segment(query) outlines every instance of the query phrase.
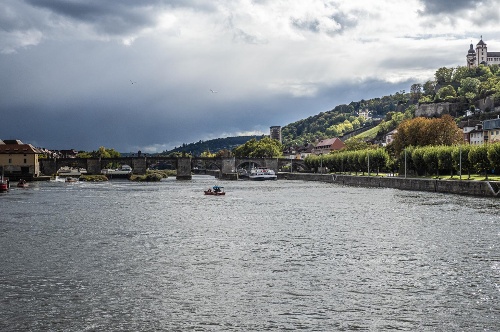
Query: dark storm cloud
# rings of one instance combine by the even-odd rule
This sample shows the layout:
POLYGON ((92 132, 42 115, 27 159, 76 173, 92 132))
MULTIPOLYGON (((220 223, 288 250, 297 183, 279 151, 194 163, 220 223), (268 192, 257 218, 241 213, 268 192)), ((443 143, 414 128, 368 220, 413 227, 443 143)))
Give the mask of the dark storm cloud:
POLYGON ((55 14, 63 16, 89 24, 93 25, 97 31, 117 35, 133 31, 138 28, 150 26, 155 23, 155 14, 162 8, 192 8, 198 11, 209 11, 213 10, 213 6, 209 3, 205 4, 201 1, 189 0, 180 0, 176 1, 164 0, 140 0, 142 1, 129 0, 116 2, 95 0, 25 0, 30 4, 35 7, 46 9, 55 14))
POLYGON ((462 10, 471 10, 475 9, 477 5, 483 3, 485 0, 420 0, 424 6, 423 14, 429 14, 433 15, 442 14, 448 14, 455 13, 462 10))

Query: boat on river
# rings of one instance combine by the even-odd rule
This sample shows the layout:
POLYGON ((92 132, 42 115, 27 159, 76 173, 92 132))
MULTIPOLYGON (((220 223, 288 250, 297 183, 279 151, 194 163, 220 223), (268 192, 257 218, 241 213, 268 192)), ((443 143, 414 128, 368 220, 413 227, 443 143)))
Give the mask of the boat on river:
POLYGON ((19 188, 27 188, 29 185, 27 181, 23 179, 20 179, 16 186, 19 188))
POLYGON ((65 180, 65 182, 70 183, 78 182, 79 180, 79 178, 73 177, 66 177, 65 180))
POLYGON ((8 191, 9 187, 9 181, 3 178, 0 178, 0 192, 4 192, 8 191))
POLYGON ((122 165, 120 168, 116 169, 103 169, 100 173, 110 178, 127 178, 132 174, 133 170, 130 165, 122 165))
POLYGON ((250 180, 256 180, 260 181, 265 180, 277 180, 277 176, 274 170, 270 169, 266 167, 258 167, 256 168, 252 168, 248 177, 249 177, 250 180))
POLYGON ((204 191, 205 195, 211 195, 216 196, 225 195, 224 188, 225 187, 215 186, 211 187, 213 188, 209 188, 209 189, 204 191))
POLYGON ((9 190, 10 184, 9 179, 4 177, 4 170, 2 166, 2 172, 0 175, 0 192, 5 192, 9 190))

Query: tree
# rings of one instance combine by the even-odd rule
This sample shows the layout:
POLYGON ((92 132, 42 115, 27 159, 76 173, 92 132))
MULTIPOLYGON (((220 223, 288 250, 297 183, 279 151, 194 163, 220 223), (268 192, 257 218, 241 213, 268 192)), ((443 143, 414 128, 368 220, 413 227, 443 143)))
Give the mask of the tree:
POLYGON ((447 114, 437 119, 431 119, 420 117, 403 121, 396 130, 398 130, 394 137, 394 141, 393 143, 396 155, 399 155, 404 148, 409 146, 420 147, 418 146, 437 145, 444 145, 448 146, 463 142, 463 137, 461 131, 456 124, 451 116, 447 114))
POLYGON ((267 158, 274 157, 278 157, 282 155, 283 148, 281 143, 268 137, 265 137, 257 142, 254 138, 250 140, 244 144, 239 146, 232 151, 235 157, 267 158))
POLYGON ((423 87, 422 84, 412 84, 410 88, 410 97, 413 102, 417 102, 421 97, 422 95, 422 91, 423 87))
POLYGON ((476 171, 480 173, 484 172, 487 180, 488 178, 488 172, 491 167, 490 162, 488 158, 488 149, 487 145, 480 145, 476 146, 473 146, 469 152, 468 158, 472 166, 476 171))
POLYGON ((470 95, 468 96, 474 96, 473 98, 469 98, 467 99, 472 99, 478 94, 480 85, 481 85, 481 81, 479 79, 475 78, 468 77, 463 79, 460 82, 460 87, 458 90, 459 95, 467 97, 468 92, 470 95))
POLYGON ((455 89, 450 85, 446 85, 438 90, 436 97, 442 100, 452 99, 456 97, 457 95, 455 89))
POLYGON ((468 156, 471 149, 471 145, 465 144, 463 144, 459 146, 454 148, 452 152, 452 158, 454 167, 457 171, 462 173, 467 172, 468 175, 468 179, 470 179, 470 175, 472 170, 472 165, 469 160, 468 156))
POLYGON ((500 170, 500 142, 495 142, 497 143, 489 144, 487 154, 491 167, 497 170, 500 170))
POLYGON ((454 83, 460 83, 461 80, 468 77, 474 77, 475 75, 475 69, 466 67, 467 66, 460 66, 456 68, 453 74, 452 81, 454 83))
POLYGON ((439 167, 438 148, 436 147, 429 147, 424 149, 423 159, 426 165, 426 171, 431 174, 435 172, 435 173, 439 178, 439 167))
POLYGON ((424 94, 430 96, 434 96, 435 92, 436 84, 434 81, 426 81, 428 82, 424 83, 423 88, 424 94))
POLYGON ((454 70, 454 68, 450 68, 442 67, 437 70, 435 74, 435 78, 438 84, 451 83, 452 81, 453 74, 454 70))
POLYGON ((371 147, 371 144, 366 142, 362 139, 358 137, 352 137, 348 139, 345 142, 346 147, 345 150, 352 151, 363 150, 368 148, 371 147))
POLYGON ((385 149, 379 148, 378 149, 372 150, 367 150, 367 157, 369 157, 370 167, 370 169, 376 169, 377 176, 379 173, 380 169, 382 169, 387 165, 390 158, 389 155, 385 149))

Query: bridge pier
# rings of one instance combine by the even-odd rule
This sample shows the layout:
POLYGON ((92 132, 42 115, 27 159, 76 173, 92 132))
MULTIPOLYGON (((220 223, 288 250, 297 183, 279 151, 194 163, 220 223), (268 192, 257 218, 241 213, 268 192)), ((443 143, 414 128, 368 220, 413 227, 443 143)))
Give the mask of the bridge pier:
POLYGON ((179 157, 177 160, 177 172, 176 179, 179 180, 190 180, 192 179, 191 166, 191 158, 187 157, 179 157))
POLYGON ((134 175, 135 174, 146 174, 147 166, 146 158, 135 158, 131 159, 131 164, 130 166, 132 167, 134 175))

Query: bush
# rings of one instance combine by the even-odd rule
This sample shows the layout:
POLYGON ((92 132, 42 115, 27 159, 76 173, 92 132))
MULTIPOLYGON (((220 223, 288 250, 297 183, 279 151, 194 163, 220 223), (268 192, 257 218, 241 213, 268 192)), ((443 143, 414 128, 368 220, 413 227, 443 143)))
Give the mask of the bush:
POLYGON ((108 181, 108 178, 104 175, 81 175, 79 179, 81 180, 79 181, 94 182, 101 182, 108 181))

